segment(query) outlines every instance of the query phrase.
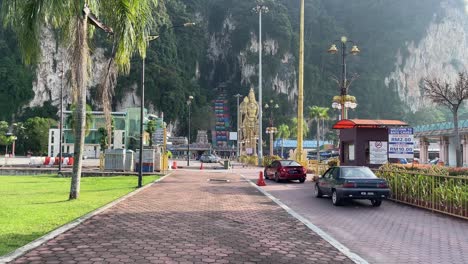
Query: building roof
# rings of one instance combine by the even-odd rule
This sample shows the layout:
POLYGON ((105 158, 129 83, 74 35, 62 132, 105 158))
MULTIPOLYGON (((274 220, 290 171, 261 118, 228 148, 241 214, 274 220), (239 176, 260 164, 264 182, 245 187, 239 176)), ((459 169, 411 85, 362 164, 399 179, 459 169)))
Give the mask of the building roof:
POLYGON ((339 121, 333 125, 333 129, 341 129, 358 128, 356 127, 363 128, 378 128, 390 126, 407 126, 408 124, 402 121, 396 120, 379 120, 357 119, 344 119, 339 121))

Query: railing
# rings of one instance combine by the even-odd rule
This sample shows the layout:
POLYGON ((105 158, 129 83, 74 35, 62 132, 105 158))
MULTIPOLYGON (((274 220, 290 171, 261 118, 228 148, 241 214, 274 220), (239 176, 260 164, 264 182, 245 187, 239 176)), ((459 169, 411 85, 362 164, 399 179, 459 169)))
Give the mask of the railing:
POLYGON ((376 170, 375 174, 379 177, 387 180, 392 191, 392 195, 390 199, 403 203, 462 218, 468 220, 468 177, 464 176, 448 176, 432 175, 409 172, 376 170))
POLYGON ((324 163, 320 163, 316 160, 308 160, 307 168, 312 171, 315 175, 321 175, 329 168, 328 164, 324 163))

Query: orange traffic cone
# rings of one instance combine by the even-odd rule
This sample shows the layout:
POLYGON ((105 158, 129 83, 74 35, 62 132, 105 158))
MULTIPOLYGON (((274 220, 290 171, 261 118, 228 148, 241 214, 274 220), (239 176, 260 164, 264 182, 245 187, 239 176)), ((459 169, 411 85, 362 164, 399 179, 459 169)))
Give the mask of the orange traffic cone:
POLYGON ((201 162, 200 169, 201 170, 203 170, 203 162, 201 162))
POLYGON ((259 176, 259 178, 257 182, 257 186, 266 186, 266 184, 264 180, 263 173, 264 172, 260 171, 259 176))

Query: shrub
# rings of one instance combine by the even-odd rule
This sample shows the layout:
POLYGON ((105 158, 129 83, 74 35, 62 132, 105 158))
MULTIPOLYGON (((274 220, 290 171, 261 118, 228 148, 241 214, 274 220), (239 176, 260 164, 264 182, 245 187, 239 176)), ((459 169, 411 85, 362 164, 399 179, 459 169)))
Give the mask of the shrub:
POLYGON ((329 167, 333 167, 338 165, 339 163, 339 159, 335 158, 331 159, 329 159, 328 163, 327 163, 329 167))
POLYGON ((271 155, 267 156, 264 156, 263 162, 263 166, 265 167, 269 165, 274 161, 277 160, 281 160, 281 158, 279 156, 275 155, 271 155))

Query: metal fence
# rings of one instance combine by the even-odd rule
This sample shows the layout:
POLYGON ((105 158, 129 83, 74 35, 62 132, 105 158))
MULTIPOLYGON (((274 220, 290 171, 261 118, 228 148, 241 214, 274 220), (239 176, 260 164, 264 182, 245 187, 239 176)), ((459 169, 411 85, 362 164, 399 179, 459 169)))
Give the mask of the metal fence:
POLYGON ((378 177, 383 178, 387 180, 392 191, 392 195, 390 199, 403 203, 462 218, 468 219, 468 176, 448 176, 421 174, 412 172, 392 171, 377 170, 375 172, 378 177))

